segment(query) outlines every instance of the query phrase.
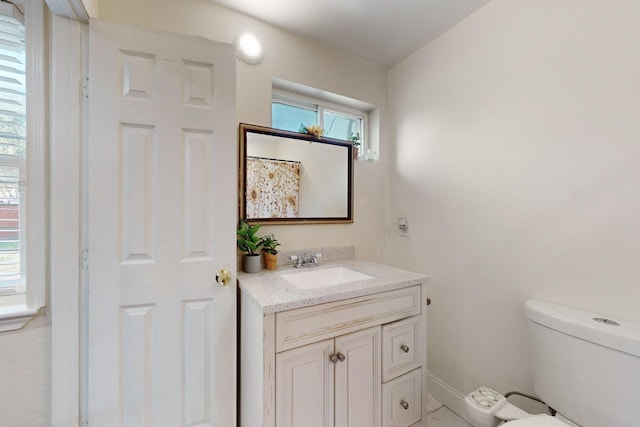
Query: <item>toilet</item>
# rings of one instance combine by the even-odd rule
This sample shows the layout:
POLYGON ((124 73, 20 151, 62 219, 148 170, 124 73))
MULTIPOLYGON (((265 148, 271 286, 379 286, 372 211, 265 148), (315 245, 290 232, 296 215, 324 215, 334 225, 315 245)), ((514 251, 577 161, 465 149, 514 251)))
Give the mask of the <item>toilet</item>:
POLYGON ((481 387, 465 397, 467 413, 474 427, 494 427, 503 424, 507 427, 640 427, 640 324, 612 318, 600 314, 548 302, 530 299, 525 302, 525 313, 529 321, 529 334, 532 344, 534 387, 537 396, 557 412, 556 416, 541 414, 530 414, 509 403, 504 396, 487 387, 481 387))

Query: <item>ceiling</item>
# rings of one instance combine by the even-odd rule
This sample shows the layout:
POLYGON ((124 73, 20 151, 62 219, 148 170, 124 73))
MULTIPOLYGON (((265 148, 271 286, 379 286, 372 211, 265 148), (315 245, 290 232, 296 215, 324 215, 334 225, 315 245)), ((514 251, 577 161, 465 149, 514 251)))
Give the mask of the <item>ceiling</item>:
POLYGON ((244 13, 298 35, 312 39, 374 62, 390 67, 396 64, 435 38, 479 8, 490 0, 212 0, 213 2, 244 13))

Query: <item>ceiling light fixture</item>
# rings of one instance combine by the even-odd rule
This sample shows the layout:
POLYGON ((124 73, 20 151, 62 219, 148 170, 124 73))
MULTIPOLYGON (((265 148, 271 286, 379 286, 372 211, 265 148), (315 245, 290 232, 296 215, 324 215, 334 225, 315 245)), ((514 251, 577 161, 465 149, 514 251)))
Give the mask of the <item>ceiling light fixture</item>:
POLYGON ((251 65, 259 64, 263 60, 264 52, 262 44, 258 38, 251 33, 243 32, 236 37, 236 49, 238 58, 251 65))

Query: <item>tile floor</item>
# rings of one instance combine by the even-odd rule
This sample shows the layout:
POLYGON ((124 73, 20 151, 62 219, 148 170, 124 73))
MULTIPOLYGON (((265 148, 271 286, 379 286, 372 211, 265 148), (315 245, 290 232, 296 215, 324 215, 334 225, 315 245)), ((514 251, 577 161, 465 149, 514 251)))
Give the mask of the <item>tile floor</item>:
POLYGON ((441 403, 434 398, 429 394, 427 399, 428 407, 428 427, 471 427, 470 425, 441 403))

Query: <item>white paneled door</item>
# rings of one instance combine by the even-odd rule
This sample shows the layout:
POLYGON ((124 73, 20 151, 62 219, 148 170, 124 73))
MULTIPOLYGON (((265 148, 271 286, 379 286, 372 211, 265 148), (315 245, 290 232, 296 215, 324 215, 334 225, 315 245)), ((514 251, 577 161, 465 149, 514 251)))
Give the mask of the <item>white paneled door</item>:
POLYGON ((92 21, 90 26, 89 130, 88 167, 89 277, 88 414, 90 427, 201 426, 230 427, 236 424, 236 307, 235 250, 237 154, 235 107, 235 57, 232 45, 92 21), (216 275, 223 268, 232 272, 228 286, 217 284, 216 275))

